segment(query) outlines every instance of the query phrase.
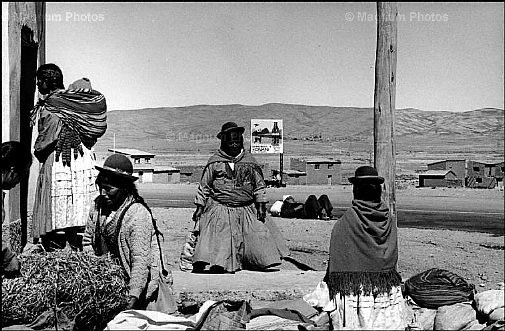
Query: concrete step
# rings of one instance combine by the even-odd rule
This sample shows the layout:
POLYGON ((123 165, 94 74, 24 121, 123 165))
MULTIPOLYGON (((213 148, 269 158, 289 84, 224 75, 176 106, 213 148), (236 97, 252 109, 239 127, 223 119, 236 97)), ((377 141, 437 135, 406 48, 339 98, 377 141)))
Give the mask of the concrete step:
POLYGON ((190 302, 201 303, 207 300, 239 300, 262 301, 294 300, 301 299, 304 295, 313 291, 325 275, 325 271, 313 271, 282 270, 278 271, 266 272, 242 271, 233 274, 198 274, 179 271, 172 271, 174 280, 174 290, 182 302, 190 302))

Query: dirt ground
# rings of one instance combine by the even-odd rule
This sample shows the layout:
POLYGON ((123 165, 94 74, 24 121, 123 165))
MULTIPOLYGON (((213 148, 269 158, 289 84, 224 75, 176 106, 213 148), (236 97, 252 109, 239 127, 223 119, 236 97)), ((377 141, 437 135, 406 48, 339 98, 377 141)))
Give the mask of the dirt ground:
MULTIPOLYGON (((499 288, 504 281, 504 236, 483 233, 447 230, 437 230, 398 228, 399 253, 398 270, 404 279, 431 268, 446 269, 463 277, 470 283, 475 284, 477 291, 499 288)), ((285 219, 273 217, 286 240, 292 256, 299 261, 311 266, 317 270, 325 270, 328 257, 328 250, 331 230, 336 220, 327 221, 317 220, 285 219)), ((174 270, 178 270, 180 253, 186 237, 193 226, 191 219, 193 209, 187 208, 153 208, 154 215, 157 219, 161 231, 165 234, 164 251, 174 270)), ((280 270, 296 270, 297 268, 291 263, 283 262, 280 270)))

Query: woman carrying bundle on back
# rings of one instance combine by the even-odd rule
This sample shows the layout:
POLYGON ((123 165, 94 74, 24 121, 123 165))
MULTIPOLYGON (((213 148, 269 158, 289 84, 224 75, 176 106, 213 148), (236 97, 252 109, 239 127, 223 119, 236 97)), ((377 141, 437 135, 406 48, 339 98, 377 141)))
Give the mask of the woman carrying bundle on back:
POLYGON ((91 203, 97 195, 95 184, 96 175, 94 154, 92 149, 97 141, 106 131, 106 98, 99 92, 92 89, 89 80, 83 79, 74 83, 66 90, 63 84, 63 74, 59 67, 54 64, 44 64, 36 71, 37 85, 41 97, 31 114, 32 127, 38 118, 38 134, 34 146, 34 154, 41 165, 36 190, 33 212, 33 220, 32 235, 34 239, 40 238, 46 250, 65 247, 67 241, 73 249, 80 248, 81 244, 78 234, 84 227, 91 203), (64 237, 58 234, 64 232, 64 237))

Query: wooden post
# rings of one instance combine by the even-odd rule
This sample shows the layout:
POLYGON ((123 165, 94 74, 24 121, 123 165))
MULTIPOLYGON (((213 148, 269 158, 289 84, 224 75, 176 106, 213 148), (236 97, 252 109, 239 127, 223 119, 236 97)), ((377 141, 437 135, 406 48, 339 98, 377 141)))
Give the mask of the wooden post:
POLYGON ((283 179, 283 153, 280 153, 280 173, 279 171, 280 179, 280 187, 282 187, 283 179))
POLYGON ((383 194, 383 199, 389 207, 392 220, 395 227, 397 226, 396 199, 395 198, 395 155, 396 151, 394 135, 394 122, 396 79, 397 45, 397 7, 396 3, 388 2, 377 2, 377 43, 375 73, 374 114, 374 164, 380 176, 385 178, 385 188, 383 194))

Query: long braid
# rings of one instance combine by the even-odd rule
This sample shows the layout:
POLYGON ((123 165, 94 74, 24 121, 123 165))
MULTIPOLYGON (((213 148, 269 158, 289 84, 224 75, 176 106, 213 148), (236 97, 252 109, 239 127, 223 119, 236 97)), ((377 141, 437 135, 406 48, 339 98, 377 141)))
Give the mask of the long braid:
POLYGON ((164 239, 163 233, 161 232, 157 226, 156 220, 153 215, 152 211, 145 201, 140 195, 138 192, 137 187, 132 182, 132 186, 128 189, 134 198, 134 200, 144 206, 148 211, 150 213, 154 228, 155 232, 158 236, 158 233, 164 239))

